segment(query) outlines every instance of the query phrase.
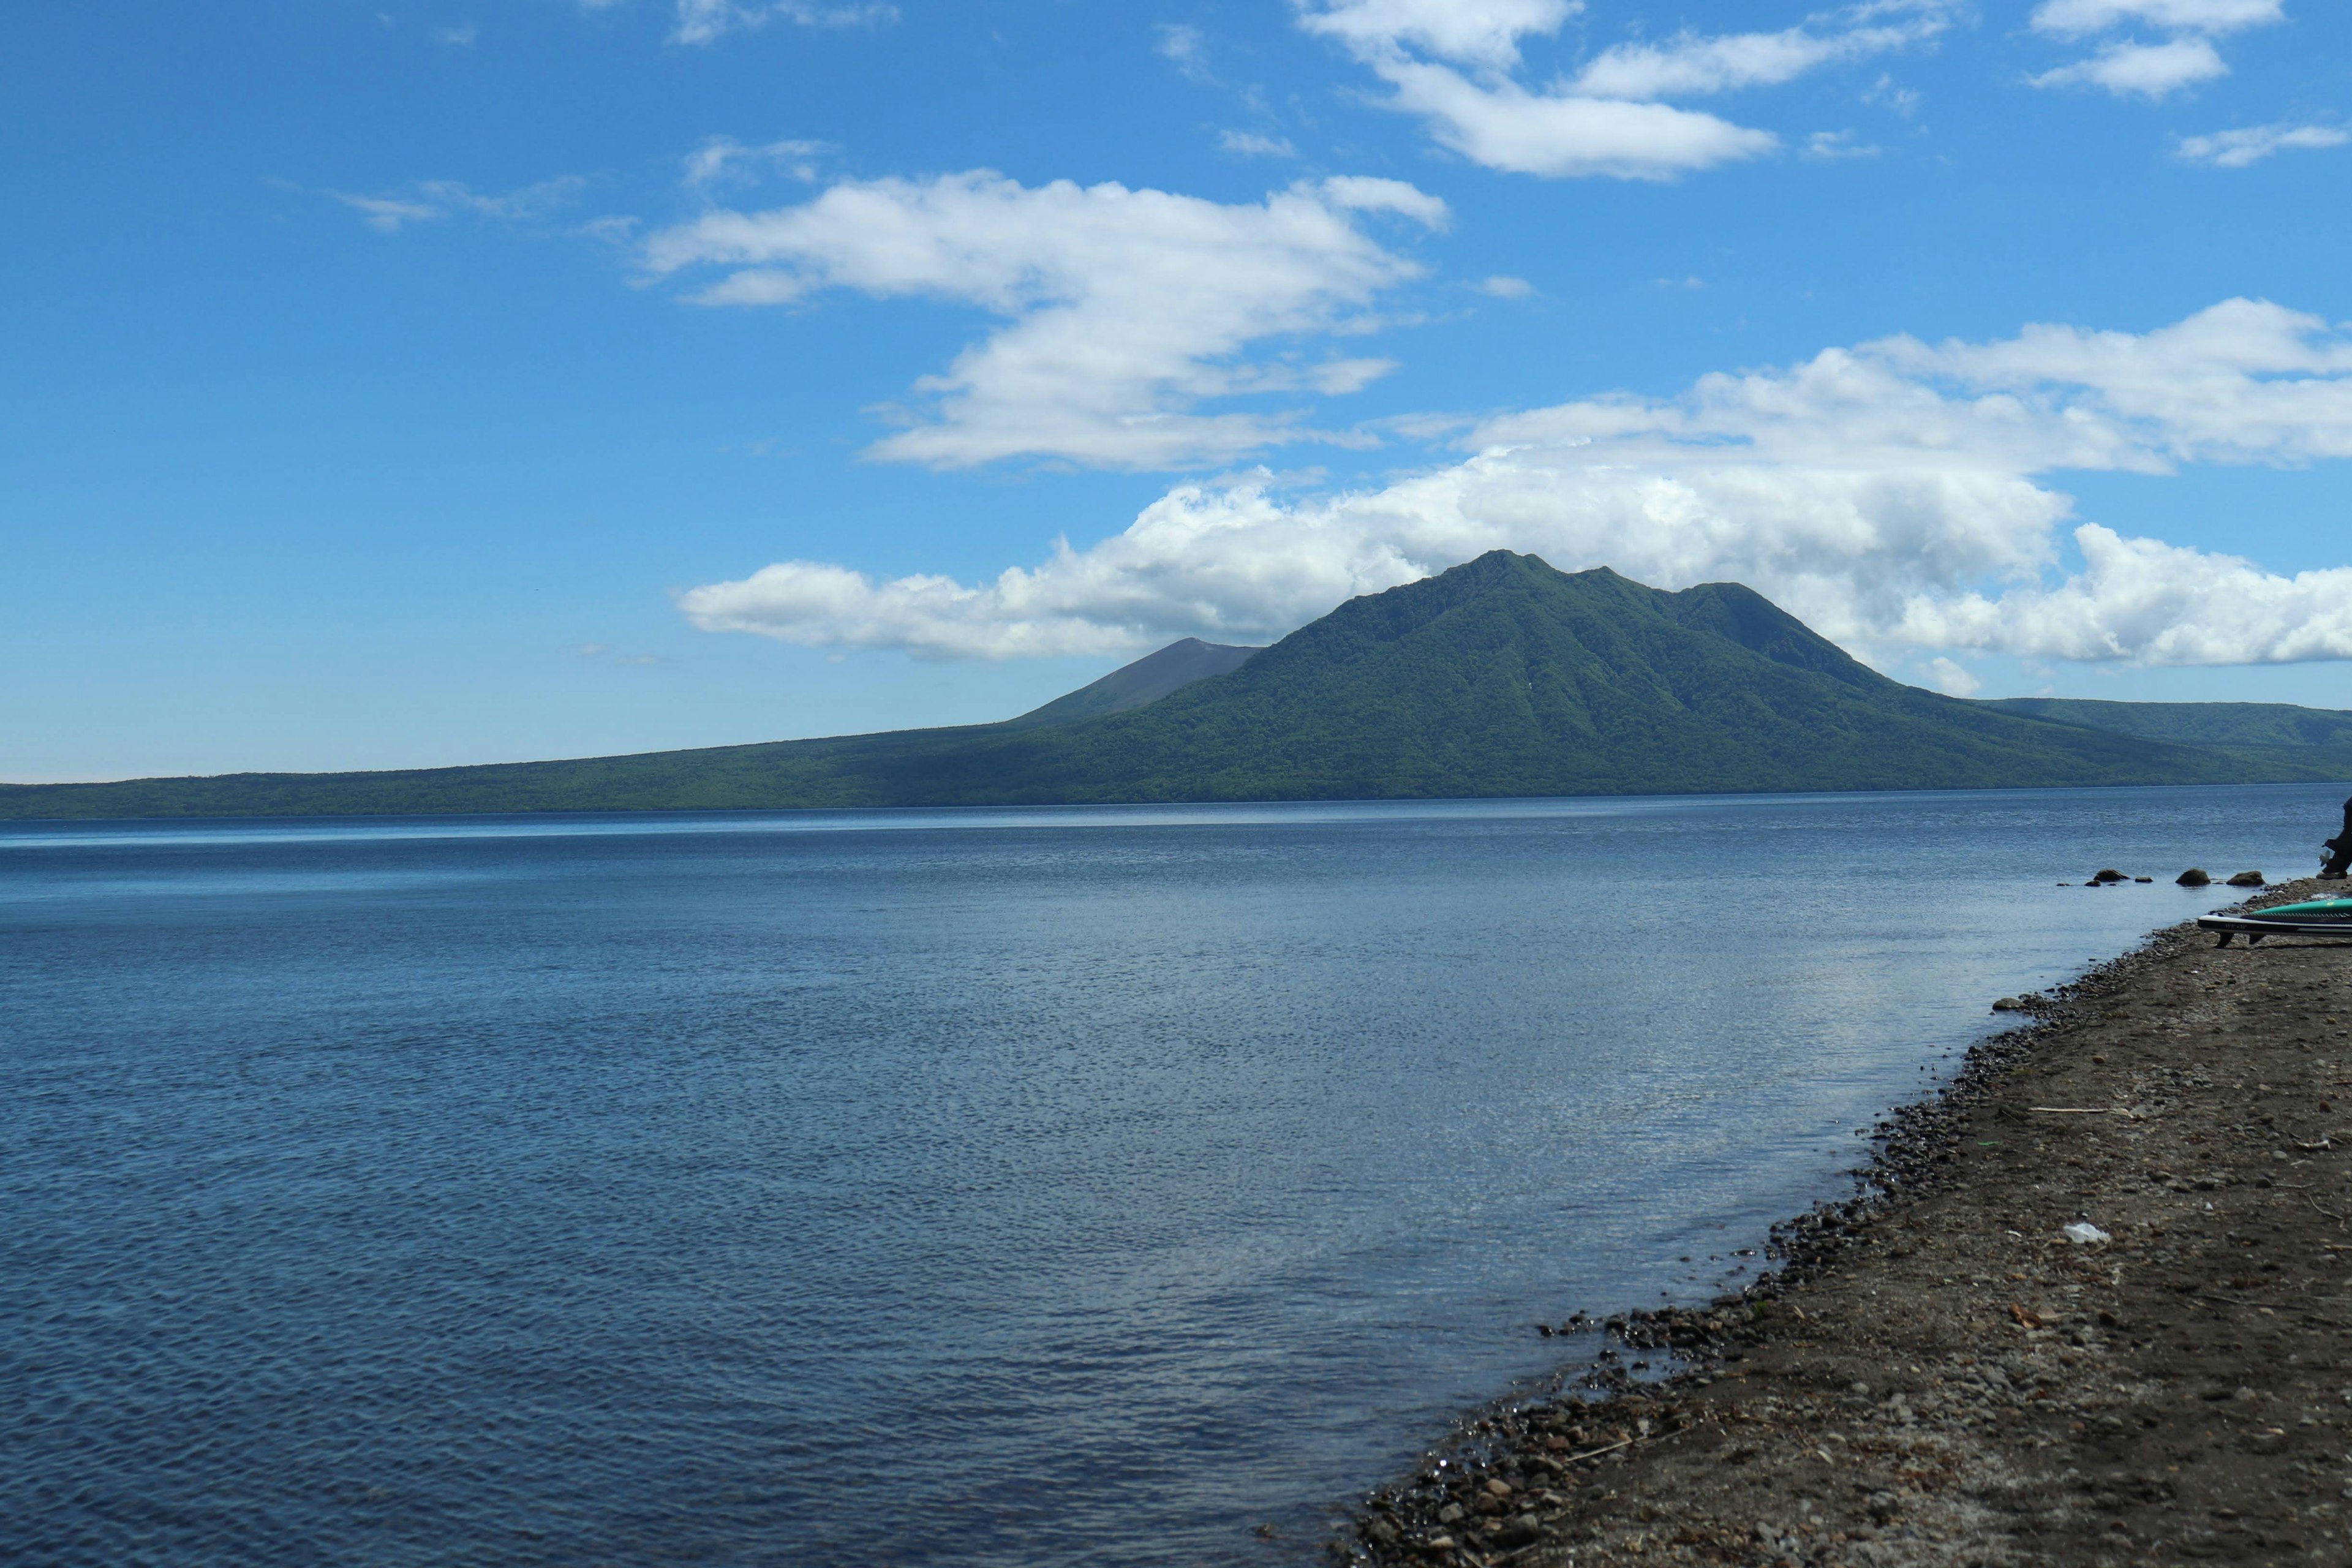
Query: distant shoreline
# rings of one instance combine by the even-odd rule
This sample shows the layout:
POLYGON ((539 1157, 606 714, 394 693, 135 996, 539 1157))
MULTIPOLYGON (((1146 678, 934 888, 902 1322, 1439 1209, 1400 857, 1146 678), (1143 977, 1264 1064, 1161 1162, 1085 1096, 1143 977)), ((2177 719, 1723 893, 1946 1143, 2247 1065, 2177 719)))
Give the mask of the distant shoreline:
POLYGON ((1658 789, 1528 795, 1328 795, 1013 800, 941 803, 658 806, 453 808, 407 811, 369 810, 136 811, 90 810, 41 816, 19 792, 113 789, 116 785, 0 785, 0 824, 59 826, 99 823, 138 824, 283 821, 400 821, 444 818, 549 820, 623 816, 708 817, 936 811, 1051 811, 1113 807, 1184 809, 1225 807, 1431 805, 1571 801, 1845 797, 1873 795, 1985 795, 2095 790, 2330 788, 2352 789, 2352 769, 2340 778, 2318 776, 2219 783, 2209 781, 2127 781, 2032 784, 1960 784, 1846 788, 1658 789))
MULTIPOLYGON (((2319 1486, 2305 1462, 2334 1458, 2351 1426, 2338 1363, 2352 1307, 2352 944, 2305 942, 2221 951, 2186 924, 2060 988, 2037 1023, 1981 1041, 1943 1092, 1894 1113, 1868 1174, 1874 1195, 1817 1208, 1778 1230, 1781 1270, 1706 1307, 1611 1319, 1608 1352, 1589 1383, 1608 1399, 1499 1409, 1474 1423, 1450 1464, 1373 1494, 1354 1548, 1378 1564, 1931 1563, 2077 1564, 2352 1552, 2340 1480, 2319 1486), (1663 1385, 1634 1383, 1623 1368, 1667 1352, 1685 1367, 1663 1385), (2068 1224, 2093 1224, 2107 1239, 2069 1240, 2068 1224)), ((2307 879, 2271 889, 2255 906, 2346 889, 2307 879)))

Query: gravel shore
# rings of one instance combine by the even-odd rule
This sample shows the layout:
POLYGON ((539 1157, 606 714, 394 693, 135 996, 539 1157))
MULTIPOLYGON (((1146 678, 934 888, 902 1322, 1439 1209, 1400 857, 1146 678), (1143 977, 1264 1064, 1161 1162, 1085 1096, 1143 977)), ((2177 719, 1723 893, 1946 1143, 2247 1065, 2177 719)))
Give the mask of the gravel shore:
MULTIPOLYGON (((1350 1551, 1378 1564, 1958 1564, 2352 1563, 2352 944, 2289 938, 2221 950, 2185 925, 2038 1003, 2032 1024, 1981 1044, 1943 1095, 1890 1118, 1868 1197, 1822 1208, 1781 1229, 1779 1272, 1705 1309, 1612 1320, 1598 1401, 1569 1399, 1494 1413, 1439 1465, 1373 1497, 1350 1551), (1671 1345, 1681 1371, 1663 1384, 1638 1382, 1630 1366, 1671 1345)), ((2305 881, 2266 892, 2256 906, 2344 889, 2305 881)))

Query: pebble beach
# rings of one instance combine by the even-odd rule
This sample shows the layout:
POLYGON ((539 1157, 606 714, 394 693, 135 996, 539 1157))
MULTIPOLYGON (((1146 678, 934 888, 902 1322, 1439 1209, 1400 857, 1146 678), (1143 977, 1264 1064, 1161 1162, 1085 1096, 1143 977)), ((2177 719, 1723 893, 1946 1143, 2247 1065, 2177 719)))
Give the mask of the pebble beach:
MULTIPOLYGON (((1854 1199, 1821 1205, 1779 1228, 1774 1272, 1704 1307, 1609 1319, 1600 1363, 1555 1396, 1487 1412, 1413 1476, 1372 1496, 1342 1553, 1378 1564, 1797 1564, 1881 1567, 2352 1562, 2352 944, 2291 937, 2223 950, 2186 923, 2030 1004, 2030 1023, 1984 1040, 1937 1093, 1889 1117, 1854 1199)), ((2264 891, 2249 908, 2328 894, 2343 885, 2305 880, 2264 891)))

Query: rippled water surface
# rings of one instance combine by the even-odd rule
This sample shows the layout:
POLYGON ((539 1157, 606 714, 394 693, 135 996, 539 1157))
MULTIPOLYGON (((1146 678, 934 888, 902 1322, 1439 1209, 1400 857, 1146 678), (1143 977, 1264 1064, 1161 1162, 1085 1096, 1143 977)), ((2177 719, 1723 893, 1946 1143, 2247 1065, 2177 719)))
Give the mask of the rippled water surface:
POLYGON ((2183 865, 2300 874, 2336 822, 2340 788, 2273 788, 1002 812, 0 826, 0 1559, 68 1563, 1221 1564, 1295 1561, 1338 1502, 1402 1465, 1458 1411, 1549 1366, 1533 1321, 1708 1289, 1751 1261, 1769 1220, 1833 1189, 1866 1124, 1987 1026, 1986 999, 2053 980, 2227 897, 2169 886, 2183 865), (2111 863, 2160 881, 2099 892, 2053 887, 2111 863))

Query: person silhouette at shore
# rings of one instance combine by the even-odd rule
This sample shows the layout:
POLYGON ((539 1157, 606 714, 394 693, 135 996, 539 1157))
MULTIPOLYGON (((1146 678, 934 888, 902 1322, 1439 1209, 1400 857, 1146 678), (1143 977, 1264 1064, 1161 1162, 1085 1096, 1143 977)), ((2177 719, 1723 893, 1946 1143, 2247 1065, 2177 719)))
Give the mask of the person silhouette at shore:
POLYGON ((2343 879, 2352 868, 2352 798, 2346 801, 2344 825, 2337 837, 2323 842, 2323 847, 2328 851, 2319 876, 2328 879, 2343 879))

